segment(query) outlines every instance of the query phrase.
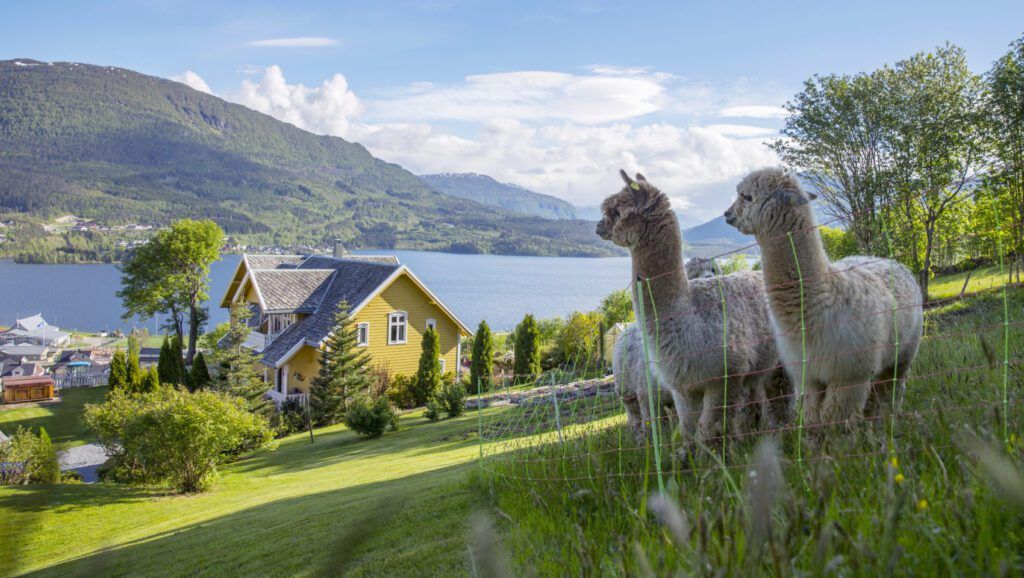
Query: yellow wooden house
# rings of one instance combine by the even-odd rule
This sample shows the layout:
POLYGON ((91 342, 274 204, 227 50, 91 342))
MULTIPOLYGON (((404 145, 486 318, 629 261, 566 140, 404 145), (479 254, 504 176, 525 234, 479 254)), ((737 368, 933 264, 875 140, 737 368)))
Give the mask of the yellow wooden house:
POLYGON ((365 347, 373 365, 384 367, 393 375, 413 375, 418 367, 422 337, 428 327, 434 327, 439 334, 442 371, 458 372, 462 337, 470 334, 470 330, 412 271, 392 256, 321 255, 246 255, 242 258, 219 305, 229 309, 234 301, 245 301, 252 312, 248 344, 261 355, 269 397, 279 403, 287 399, 303 398, 308 394, 310 383, 318 371, 321 351, 333 327, 333 319, 339 303, 344 300, 356 325, 359 347, 365 347))

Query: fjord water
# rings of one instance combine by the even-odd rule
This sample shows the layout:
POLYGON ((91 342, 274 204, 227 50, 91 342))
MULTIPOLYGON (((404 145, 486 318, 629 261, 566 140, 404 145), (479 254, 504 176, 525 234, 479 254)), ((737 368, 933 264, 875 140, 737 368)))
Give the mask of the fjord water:
MULTIPOLYGON (((526 312, 542 318, 565 315, 575 310, 593 310, 605 295, 629 284, 630 267, 629 258, 576 258, 467 255, 400 250, 396 251, 359 251, 364 254, 394 254, 473 330, 482 318, 495 330, 512 329, 526 312)), ((0 325, 10 325, 16 318, 41 313, 52 324, 81 331, 128 330, 134 325, 154 331, 154 321, 139 319, 122 321, 122 306, 116 294, 120 287, 120 272, 114 264, 26 265, 0 259, 0 325)), ((210 279, 211 326, 226 320, 227 312, 217 306, 241 257, 230 253, 212 265, 210 279)))

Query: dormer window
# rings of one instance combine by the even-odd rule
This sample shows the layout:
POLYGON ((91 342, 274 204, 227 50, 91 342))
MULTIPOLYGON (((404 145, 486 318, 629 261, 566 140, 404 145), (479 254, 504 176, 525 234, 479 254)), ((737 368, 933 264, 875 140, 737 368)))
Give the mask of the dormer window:
POLYGON ((389 324, 388 341, 389 345, 398 344, 405 344, 407 341, 407 321, 408 317, 406 312, 402 311, 389 313, 389 324))

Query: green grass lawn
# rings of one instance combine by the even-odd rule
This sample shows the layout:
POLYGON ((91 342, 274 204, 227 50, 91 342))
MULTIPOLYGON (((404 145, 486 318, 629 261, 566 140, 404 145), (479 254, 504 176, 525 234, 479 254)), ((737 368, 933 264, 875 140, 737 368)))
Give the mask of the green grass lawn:
POLYGON ((19 425, 30 428, 37 433, 40 427, 45 427, 57 451, 65 448, 83 444, 91 441, 92 437, 80 419, 84 405, 88 403, 101 403, 106 393, 107 387, 77 388, 62 390, 60 402, 40 404, 40 403, 0 405, 0 430, 12 435, 19 425))
POLYGON ((637 445, 598 404, 585 403, 555 420, 550 408, 516 408, 485 423, 484 436, 551 432, 560 422, 565 438, 548 433, 542 443, 512 440, 517 450, 484 459, 484 479, 500 515, 504 547, 511 553, 514 574, 558 575, 851 576, 1024 575, 1024 409, 1023 290, 1009 293, 1010 337, 1005 341, 1002 291, 975 294, 927 313, 924 342, 916 359, 900 413, 875 424, 831 425, 827 436, 799 432, 795 426, 776 436, 777 458, 758 461, 753 439, 705 448, 684 460, 671 456, 679 441, 665 434, 662 475, 675 523, 661 525, 645 498, 658 490, 657 458, 650 443, 637 445), (988 448, 1004 463, 986 468, 978 463, 982 448, 988 448), (759 486, 751 482, 774 473, 777 482, 759 486), (1010 347, 1004 381, 1004 344, 1010 347), (969 441, 973 431, 981 441, 969 441))
MULTIPOLYGON (((929 293, 931 299, 940 299, 958 296, 962 289, 968 273, 964 272, 942 276, 938 276, 929 282, 929 293)), ((1007 279, 1005 275, 1001 274, 998 266, 975 269, 972 274, 965 293, 973 293, 1001 287, 1007 279)))
POLYGON ((39 575, 162 575, 173 574, 242 575, 350 575, 361 576, 454 575, 467 574, 466 519, 482 502, 482 496, 466 481, 478 455, 476 414, 432 424, 416 413, 403 416, 400 430, 375 440, 359 440, 341 425, 316 431, 316 442, 310 446, 307 433, 286 438, 276 451, 261 451, 229 466, 207 494, 183 496, 113 484, 0 487, 0 525, 5 544, 0 550, 0 575, 30 572, 39 575))

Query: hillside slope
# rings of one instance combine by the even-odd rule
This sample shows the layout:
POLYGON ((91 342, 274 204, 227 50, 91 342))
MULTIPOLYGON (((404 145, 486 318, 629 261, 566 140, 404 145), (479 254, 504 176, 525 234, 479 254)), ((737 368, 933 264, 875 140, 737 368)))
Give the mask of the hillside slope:
POLYGON ((185 216, 215 218, 228 233, 246 243, 269 245, 316 245, 338 237, 351 247, 404 248, 515 254, 602 256, 614 253, 614 248, 596 238, 591 224, 521 216, 434 192, 409 171, 373 157, 363 146, 334 137, 321 136, 171 81, 118 68, 71 63, 45 63, 22 59, 0 62, 0 214, 29 216, 40 222, 67 213, 109 224, 139 222, 161 224, 185 216))
POLYGON ((524 214, 550 219, 578 219, 573 205, 559 198, 534 192, 521 186, 509 183, 502 183, 486 175, 471 173, 442 173, 419 176, 431 189, 448 195, 471 200, 486 205, 524 214))

